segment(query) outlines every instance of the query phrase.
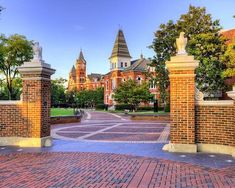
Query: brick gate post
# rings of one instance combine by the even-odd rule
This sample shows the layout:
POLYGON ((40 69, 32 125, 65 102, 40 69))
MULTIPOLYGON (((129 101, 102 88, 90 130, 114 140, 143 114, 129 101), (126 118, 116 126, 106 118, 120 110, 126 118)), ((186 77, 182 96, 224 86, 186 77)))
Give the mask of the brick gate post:
POLYGON ((187 42, 187 38, 184 38, 184 33, 181 33, 179 38, 176 40, 178 52, 176 56, 171 57, 170 61, 166 61, 166 66, 169 72, 170 84, 170 103, 171 111, 170 140, 170 144, 164 146, 163 150, 167 150, 173 152, 197 152, 197 147, 195 143, 195 70, 198 66, 198 62, 193 56, 189 56, 185 50, 187 42))
POLYGON ((25 113, 27 117, 27 122, 28 130, 27 137, 30 138, 28 143, 23 144, 26 145, 39 147, 44 146, 50 146, 52 143, 50 135, 50 119, 51 97, 51 75, 54 74, 55 70, 51 68, 49 64, 44 63, 41 56, 41 49, 37 42, 36 50, 34 49, 35 53, 34 58, 31 62, 26 62, 20 67, 18 69, 22 77, 23 82, 22 101, 23 108, 25 113))

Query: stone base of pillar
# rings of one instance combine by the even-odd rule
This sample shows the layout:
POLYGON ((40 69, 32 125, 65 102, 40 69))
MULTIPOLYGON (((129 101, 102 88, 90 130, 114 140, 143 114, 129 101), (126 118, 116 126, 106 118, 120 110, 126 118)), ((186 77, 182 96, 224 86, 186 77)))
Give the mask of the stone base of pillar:
POLYGON ((197 144, 197 148, 198 152, 214 153, 226 154, 233 155, 231 156, 235 157, 235 147, 223 145, 211 144, 197 144))
POLYGON ((7 146, 11 145, 11 146, 28 147, 48 147, 52 146, 52 137, 48 136, 48 137, 37 138, 33 138, 15 137, 0 137, 0 146, 7 146))
POLYGON ((233 155, 231 156, 235 157, 235 147, 223 145, 211 144, 174 144, 171 143, 164 145, 162 149, 165 151, 172 152, 177 152, 192 153, 201 152, 210 153, 215 153, 224 154, 233 155))
POLYGON ((163 149, 164 151, 175 152, 191 153, 196 153, 197 151, 197 145, 195 144, 176 144, 170 143, 165 145, 164 144, 163 149))

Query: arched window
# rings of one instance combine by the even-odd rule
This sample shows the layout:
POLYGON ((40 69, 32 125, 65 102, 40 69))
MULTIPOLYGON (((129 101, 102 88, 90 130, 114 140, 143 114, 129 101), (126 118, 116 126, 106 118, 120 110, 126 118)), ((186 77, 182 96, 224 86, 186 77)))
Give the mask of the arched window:
POLYGON ((140 76, 138 76, 137 79, 137 83, 140 84, 141 84, 141 80, 142 80, 140 76))

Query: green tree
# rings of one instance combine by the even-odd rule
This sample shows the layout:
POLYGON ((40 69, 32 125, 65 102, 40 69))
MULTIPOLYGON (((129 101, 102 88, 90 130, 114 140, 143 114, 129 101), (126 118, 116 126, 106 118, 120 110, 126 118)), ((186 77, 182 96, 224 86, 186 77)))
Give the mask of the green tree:
POLYGON ((65 104, 66 102, 65 89, 66 91, 65 84, 67 81, 68 80, 61 78, 57 78, 59 79, 52 80, 51 91, 51 103, 53 107, 57 107, 65 104))
POLYGON ((87 107, 92 108, 99 104, 103 103, 104 98, 103 93, 104 92, 103 88, 98 88, 95 90, 83 90, 76 93, 75 102, 77 106, 82 108, 87 107))
POLYGON ((114 100, 119 103, 128 104, 132 106, 134 110, 136 110, 140 103, 143 102, 148 102, 152 100, 153 100, 153 95, 150 93, 149 88, 149 84, 147 83, 138 84, 138 83, 132 80, 127 80, 129 81, 124 82, 119 85, 119 87, 114 90, 114 100))
POLYGON ((185 32, 187 37, 189 41, 187 48, 188 52, 200 61, 199 66, 196 72, 197 72, 196 80, 199 88, 202 92, 206 92, 213 95, 214 91, 222 90, 224 86, 223 81, 221 74, 223 70, 222 60, 222 56, 226 48, 225 46, 225 42, 222 36, 218 33, 221 28, 218 20, 213 21, 210 14, 207 14, 205 8, 190 6, 188 13, 181 15, 179 20, 174 24, 173 21, 170 21, 166 24, 161 24, 159 30, 156 31, 152 46, 151 47, 156 53, 152 61, 156 68, 157 76, 159 74, 161 78, 157 78, 157 82, 161 95, 164 101, 164 94, 165 90, 161 87, 168 84, 169 80, 167 70, 164 69, 166 60, 167 61, 176 54, 176 48, 175 41, 181 31, 185 32), (200 49, 203 50, 203 53, 198 53, 200 49), (198 47, 195 42, 200 42, 198 47), (205 79, 201 79, 202 74, 205 79), (210 56, 202 56, 206 54, 210 56))
POLYGON ((171 55, 175 54, 176 50, 175 43, 176 36, 178 35, 176 27, 176 25, 171 20, 166 24, 162 24, 161 23, 160 28, 156 33, 155 31, 155 36, 152 47, 155 52, 155 56, 152 60, 152 66, 155 66, 156 74, 156 78, 155 76, 154 81, 160 93, 160 103, 164 103, 165 105, 170 102, 168 100, 168 94, 167 89, 169 86, 168 70, 165 68, 165 64, 166 60, 169 60, 171 55))
POLYGON ((224 60, 226 67, 226 68, 222 74, 223 77, 226 78, 235 76, 235 38, 232 43, 228 44, 228 45, 227 49, 225 53, 224 60))
POLYGON ((10 100, 14 98, 13 87, 15 78, 18 76, 18 72, 17 67, 21 65, 26 61, 28 61, 33 58, 32 42, 27 40, 25 36, 15 34, 8 37, 7 37, 3 35, 0 36, 0 73, 2 73, 4 77, 7 87, 8 93, 8 97, 10 100))
MULTIPOLYGON (((12 93, 12 100, 19 100, 20 98, 20 96, 22 92, 22 79, 18 77, 17 77, 13 80, 12 85, 13 88, 12 93)), ((0 100, 8 100, 9 96, 8 98, 8 92, 7 85, 5 81, 6 80, 0 80, 0 100)))

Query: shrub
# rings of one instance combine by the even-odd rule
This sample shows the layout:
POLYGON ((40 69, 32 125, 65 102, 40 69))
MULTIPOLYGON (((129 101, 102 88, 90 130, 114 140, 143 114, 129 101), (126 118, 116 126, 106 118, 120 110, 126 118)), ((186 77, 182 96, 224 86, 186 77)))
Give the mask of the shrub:
POLYGON ((95 107, 96 110, 105 110, 107 105, 105 104, 97 104, 95 107))
POLYGON ((170 112, 170 104, 167 104, 165 107, 165 112, 170 112))
POLYGON ((117 104, 119 105, 115 105, 115 110, 132 110, 133 108, 134 107, 128 104, 117 104))
POLYGON ((137 111, 153 111, 154 108, 150 106, 144 106, 143 107, 139 107, 138 106, 137 111))

